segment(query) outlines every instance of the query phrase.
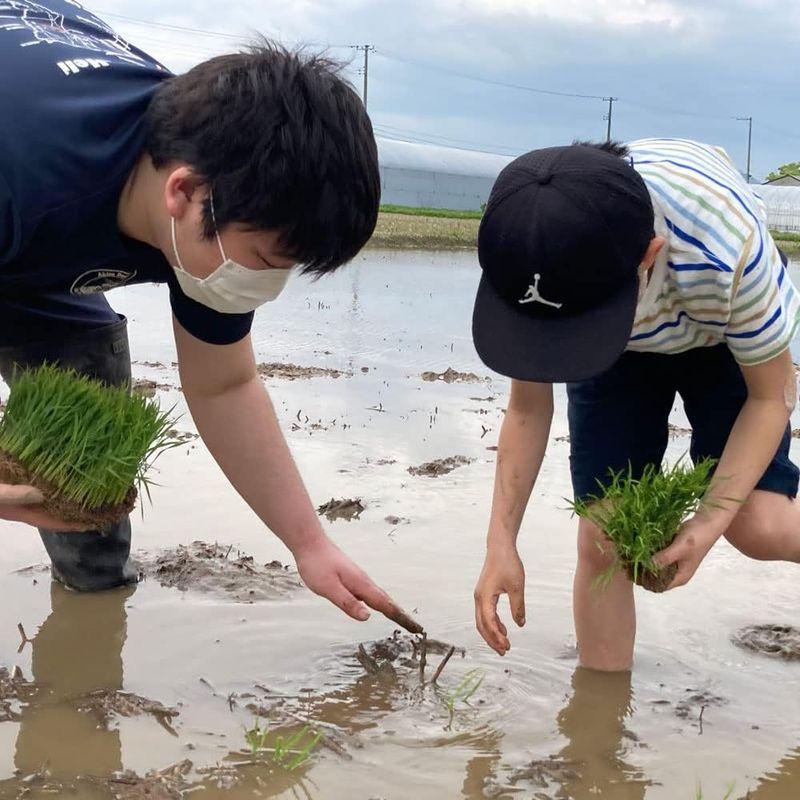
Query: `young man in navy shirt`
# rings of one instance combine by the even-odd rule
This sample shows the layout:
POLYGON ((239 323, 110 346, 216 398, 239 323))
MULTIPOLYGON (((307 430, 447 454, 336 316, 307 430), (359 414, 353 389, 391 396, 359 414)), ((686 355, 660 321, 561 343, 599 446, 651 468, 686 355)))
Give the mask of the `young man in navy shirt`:
MULTIPOLYGON (((9 0, 0 7, 0 234, 0 373, 9 381, 15 368, 53 361, 117 385, 131 381, 125 319, 111 309, 102 292, 117 286, 145 282, 166 283, 170 294, 182 389, 203 440, 240 495, 293 553, 306 584, 356 619, 367 619, 367 606, 393 614, 393 602, 324 534, 283 437, 265 389, 256 372, 249 332, 255 308, 278 295, 295 264, 314 275, 330 272, 352 259, 370 237, 377 218, 380 187, 375 140, 363 104, 330 62, 263 44, 246 52, 213 58, 178 77, 115 34, 104 22, 72 0, 9 0)), ((38 526, 58 580, 79 591, 108 588, 136 580, 129 561, 130 525, 127 520, 108 532, 71 533, 39 509, 40 494, 29 487, 0 487, 0 516, 38 526)))

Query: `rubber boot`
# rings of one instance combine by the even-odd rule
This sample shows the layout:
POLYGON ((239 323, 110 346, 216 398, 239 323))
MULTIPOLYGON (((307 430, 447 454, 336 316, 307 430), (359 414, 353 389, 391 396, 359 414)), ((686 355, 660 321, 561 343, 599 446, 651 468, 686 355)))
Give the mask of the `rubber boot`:
MULTIPOLYGON (((137 582, 138 570, 130 559, 131 532, 130 519, 126 518, 114 526, 102 531, 67 533, 46 529, 39 529, 42 540, 52 562, 52 577, 68 588, 80 591, 98 591, 137 582)), ((33 343, 15 347, 0 348, 0 374, 7 383, 12 380, 15 368, 35 367, 45 362, 57 364, 114 386, 130 385, 131 371, 127 332, 127 320, 121 316, 119 321, 104 327, 88 329, 76 335, 57 340, 33 343)))

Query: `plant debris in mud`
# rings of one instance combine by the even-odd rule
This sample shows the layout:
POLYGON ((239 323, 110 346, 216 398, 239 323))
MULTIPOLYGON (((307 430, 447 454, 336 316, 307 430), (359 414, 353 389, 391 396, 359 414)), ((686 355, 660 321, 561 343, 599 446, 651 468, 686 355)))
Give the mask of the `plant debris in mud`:
POLYGON ((10 673, 6 667, 0 667, 0 723, 8 721, 18 721, 20 717, 18 711, 19 705, 27 701, 35 690, 35 685, 25 679, 19 667, 15 667, 10 673))
POLYGON ((328 377, 337 379, 343 376, 351 377, 352 373, 329 368, 313 367, 305 367, 292 364, 282 363, 263 363, 258 365, 257 369, 260 376, 267 378, 281 379, 291 381, 299 379, 309 379, 323 377, 328 377))
POLYGON ((71 700, 71 704, 80 712, 93 715, 103 727, 108 728, 113 716, 132 717, 146 715, 152 717, 172 735, 177 735, 171 724, 172 720, 180 714, 177 709, 167 707, 159 702, 125 691, 110 689, 101 689, 75 697, 71 700))
POLYGON ((738 631, 732 638, 733 642, 740 647, 768 656, 789 661, 800 661, 800 629, 786 625, 775 625, 765 624, 748 626, 738 631))
POLYGON ((320 516, 324 516, 331 522, 341 519, 348 521, 359 518, 361 513, 366 509, 360 498, 352 499, 345 499, 337 500, 332 498, 328 502, 321 505, 317 508, 317 512, 320 516))
POLYGON ((459 467, 473 463, 475 459, 459 455, 424 463, 418 466, 413 466, 408 468, 408 472, 413 476, 438 477, 449 473, 459 467))
POLYGON ((639 479, 633 478, 631 469, 612 474, 611 482, 600 494, 572 502, 573 512, 599 525, 615 549, 616 561, 596 582, 599 586, 607 585, 619 569, 624 569, 634 582, 653 592, 666 591, 674 577, 678 567, 674 564, 661 570, 653 564, 652 557, 672 542, 684 520, 698 508, 709 487, 711 474, 716 462, 712 459, 704 459, 692 468, 684 467, 680 461, 671 468, 663 470, 654 465, 648 465, 639 479))
POLYGON ((424 371, 421 376, 424 381, 431 382, 441 381, 448 384, 457 382, 466 383, 476 383, 484 381, 489 382, 489 378, 482 378, 473 373, 465 373, 456 371, 449 367, 443 373, 437 373, 433 371, 424 371))
POLYGON ((152 555, 146 554, 140 558, 144 575, 158 581, 162 586, 208 593, 246 603, 258 601, 279 599, 303 586, 296 572, 276 561, 263 565, 255 563, 253 557, 243 554, 231 545, 226 546, 196 541, 189 546, 184 545, 152 555))
POLYGON ((43 509, 62 519, 95 528, 101 528, 120 519, 132 510, 138 487, 148 488, 147 473, 156 457, 163 451, 177 445, 171 434, 169 412, 163 413, 156 402, 129 393, 126 387, 113 388, 69 370, 62 370, 50 364, 35 369, 18 372, 12 380, 9 400, 0 423, 0 482, 35 485, 45 495, 43 509))

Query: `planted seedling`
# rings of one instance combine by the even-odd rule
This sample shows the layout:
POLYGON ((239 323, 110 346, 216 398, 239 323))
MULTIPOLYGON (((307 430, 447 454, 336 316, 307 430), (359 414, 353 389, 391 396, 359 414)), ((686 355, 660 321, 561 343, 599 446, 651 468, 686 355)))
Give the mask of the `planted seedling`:
POLYGON ((478 690, 481 686, 485 678, 485 674, 483 670, 478 667, 467 672, 461 681, 451 690, 445 689, 438 684, 434 684, 437 697, 449 711, 449 725, 452 725, 453 720, 456 709, 459 703, 467 704, 469 700, 478 690))
POLYGON ((314 730, 308 725, 304 725, 296 732, 290 736, 277 735, 271 746, 267 746, 267 740, 270 730, 268 721, 263 724, 263 728, 257 720, 250 730, 245 729, 245 739, 251 754, 255 756, 266 752, 274 765, 292 772, 307 761, 322 737, 322 733, 314 730))
POLYGON ((690 469, 680 459, 673 467, 660 470, 656 465, 647 465, 640 479, 634 478, 630 469, 612 474, 611 483, 597 495, 571 503, 574 513, 593 522, 603 530, 615 549, 616 562, 596 580, 596 585, 606 586, 620 569, 625 570, 633 581, 647 589, 657 592, 664 591, 671 583, 677 570, 674 564, 662 569, 653 563, 653 556, 668 546, 674 539, 682 523, 699 508, 708 490, 712 472, 716 463, 714 459, 703 459, 690 469))
POLYGON ((11 391, 0 425, 0 483, 34 485, 44 494, 43 510, 58 518, 94 529, 100 529, 117 522, 132 510, 139 490, 149 491, 148 471, 160 452, 180 444, 175 438, 169 412, 162 412, 156 402, 144 397, 130 394, 127 387, 112 388, 69 370, 46 365, 35 369, 17 372, 11 384, 11 391))

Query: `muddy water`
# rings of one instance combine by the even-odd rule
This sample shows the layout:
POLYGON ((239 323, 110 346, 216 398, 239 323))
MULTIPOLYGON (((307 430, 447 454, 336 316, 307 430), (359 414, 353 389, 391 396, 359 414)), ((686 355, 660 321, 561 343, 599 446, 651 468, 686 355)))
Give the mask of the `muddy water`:
MULTIPOLYGON (((733 799, 794 800, 800 796, 800 663, 758 655, 733 643, 734 634, 749 625, 799 626, 800 573, 796 567, 749 562, 721 543, 688 588, 661 597, 638 593, 639 631, 634 676, 602 676, 576 670, 570 604, 575 525, 562 500, 569 492, 565 412, 561 402, 548 455, 520 540, 527 569, 528 627, 512 633, 513 650, 502 660, 489 651, 473 629, 471 591, 481 564, 493 473, 493 451, 509 386, 490 377, 472 351, 469 334, 470 301, 478 276, 473 256, 371 253, 355 267, 315 285, 296 279, 278 303, 259 314, 253 338, 266 381, 316 506, 334 499, 359 499, 364 508, 357 518, 325 522, 330 534, 439 639, 465 649, 452 657, 436 687, 420 683, 418 657, 374 644, 392 635, 392 626, 379 618, 357 625, 302 588, 258 594, 198 591, 161 585, 154 575, 132 590, 83 597, 51 587, 47 572, 26 568, 44 561, 38 538, 22 526, 3 524, 0 594, 0 663, 17 681, 0 679, 0 796, 288 798, 427 800, 519 797, 630 800, 693 799, 699 785, 706 800, 722 798, 733 783, 733 799), (308 720, 325 734, 309 761, 290 771, 267 752, 251 757, 244 738, 259 713, 286 736, 308 720), (466 460, 457 468, 434 477, 408 469, 457 456, 466 460), (424 380, 423 371, 443 375, 450 368, 481 380, 424 380), (335 370, 310 376, 275 364, 335 370), (359 644, 380 668, 367 670, 359 644)), ((226 485, 200 441, 187 437, 184 446, 163 456, 151 507, 134 519, 136 547, 152 556, 200 540, 235 562, 252 555, 260 576, 271 562, 291 559, 226 485)), ((130 319, 135 375, 158 386, 157 396, 183 410, 164 291, 152 286, 118 290, 112 300, 130 319)), ((669 447, 675 458, 688 449, 688 438, 677 432, 669 447)), ((428 680, 443 656, 429 653, 428 680)), ((185 416, 177 428, 191 434, 192 422, 185 416)), ((687 427, 678 407, 672 423, 687 427)))

